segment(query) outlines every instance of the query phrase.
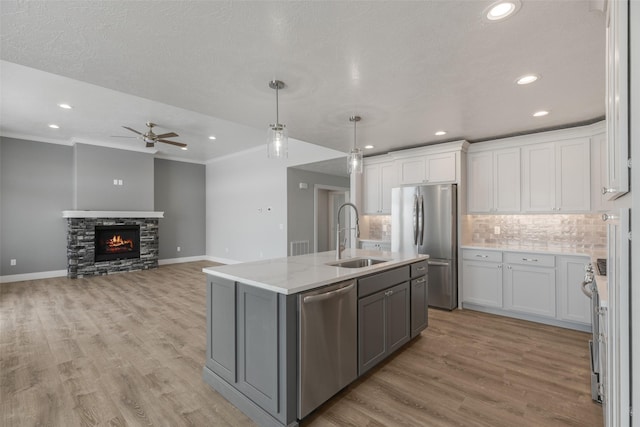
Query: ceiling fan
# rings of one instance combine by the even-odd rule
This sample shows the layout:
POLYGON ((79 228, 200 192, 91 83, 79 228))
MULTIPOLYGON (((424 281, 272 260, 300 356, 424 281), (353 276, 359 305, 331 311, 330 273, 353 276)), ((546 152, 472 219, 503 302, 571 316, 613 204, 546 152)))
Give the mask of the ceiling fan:
POLYGON ((147 122, 146 125, 148 128, 147 132, 144 134, 132 128, 125 126, 121 126, 124 128, 139 135, 138 139, 142 139, 146 143, 146 147, 154 147, 156 142, 160 142, 177 146, 183 148, 187 147, 187 144, 175 141, 168 140, 164 138, 178 137, 179 135, 174 132, 163 133, 158 135, 153 132, 153 127, 158 126, 151 122, 147 122))

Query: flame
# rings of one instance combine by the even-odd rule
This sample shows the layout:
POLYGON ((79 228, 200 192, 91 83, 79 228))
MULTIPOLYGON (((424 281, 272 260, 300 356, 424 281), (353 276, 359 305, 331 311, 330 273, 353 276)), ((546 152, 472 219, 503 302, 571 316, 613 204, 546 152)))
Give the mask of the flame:
POLYGON ((126 249, 133 250, 134 244, 131 239, 124 239, 119 235, 115 235, 106 241, 106 243, 109 251, 126 250, 126 249))

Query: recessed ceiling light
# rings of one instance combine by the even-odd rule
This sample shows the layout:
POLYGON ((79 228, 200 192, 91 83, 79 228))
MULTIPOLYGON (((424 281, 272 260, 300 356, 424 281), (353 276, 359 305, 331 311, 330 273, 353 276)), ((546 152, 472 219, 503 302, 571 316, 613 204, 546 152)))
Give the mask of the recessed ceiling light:
POLYGON ((59 107, 65 109, 70 109, 74 108, 70 105, 65 103, 60 103, 62 104, 58 104, 59 107))
POLYGON ((544 110, 540 110, 542 111, 538 111, 533 114, 534 117, 541 117, 545 116, 549 114, 549 112, 544 110))
POLYGON ((364 148, 367 149, 372 149, 375 147, 372 145, 365 145, 364 148))
POLYGON ((435 135, 438 136, 442 136, 447 134, 447 132, 443 130, 442 130, 435 132, 435 135))
POLYGON ((207 137, 211 140, 216 140, 216 137, 212 135, 212 136, 207 137))
POLYGON ((49 124, 49 127, 53 129, 59 129, 59 126, 55 124, 49 124))
POLYGON ((524 75, 520 77, 515 82, 519 85, 526 85, 532 83, 536 81, 540 78, 540 76, 535 74, 527 74, 529 75, 524 75))
POLYGON ((500 0, 490 5, 485 11, 484 16, 490 21, 496 21, 504 19, 516 13, 520 9, 521 5, 520 0, 500 0))

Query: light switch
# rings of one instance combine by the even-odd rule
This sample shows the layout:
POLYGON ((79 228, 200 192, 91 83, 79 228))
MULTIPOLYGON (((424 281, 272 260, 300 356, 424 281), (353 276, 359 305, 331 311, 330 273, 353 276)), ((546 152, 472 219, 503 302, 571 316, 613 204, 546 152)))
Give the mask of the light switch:
POLYGON ((118 181, 118 185, 121 186, 123 186, 123 180, 119 179, 118 181))
POLYGON ((118 184, 118 180, 116 179, 113 180, 113 185, 117 186, 118 184))

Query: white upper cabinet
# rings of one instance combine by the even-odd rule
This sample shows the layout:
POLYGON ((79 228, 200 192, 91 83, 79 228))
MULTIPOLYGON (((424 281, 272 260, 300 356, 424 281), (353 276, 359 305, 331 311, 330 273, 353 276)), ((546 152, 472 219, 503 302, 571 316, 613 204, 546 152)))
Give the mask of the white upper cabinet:
POLYGON ((629 44, 628 11, 629 1, 607 1, 606 54, 606 66, 607 78, 606 95, 607 147, 607 180, 601 191, 608 196, 609 201, 629 192, 629 137, 628 133, 629 119, 629 88, 628 84, 629 70, 628 48, 629 44))
POLYGON ((609 200, 609 193, 604 193, 600 190, 607 185, 607 165, 606 167, 607 152, 606 133, 600 133, 591 137, 591 193, 592 211, 597 212, 603 212, 611 209, 614 202, 609 200))
POLYGON ((557 142, 528 145, 522 147, 522 211, 527 212, 587 212, 591 210, 590 193, 591 178, 590 171, 591 164, 590 157, 590 138, 576 138, 557 142))
POLYGON ((397 185, 397 173, 394 162, 392 160, 381 162, 368 162, 365 158, 365 163, 363 171, 363 202, 365 214, 391 214, 391 189, 397 185))
POLYGON ((456 152, 448 152, 439 154, 425 155, 402 159, 398 163, 400 185, 441 183, 450 182, 455 182, 457 177, 456 170, 456 152))
POLYGON ((467 175, 468 185, 468 209, 470 213, 497 213, 520 212, 520 148, 491 151, 468 153, 468 163, 467 175))

